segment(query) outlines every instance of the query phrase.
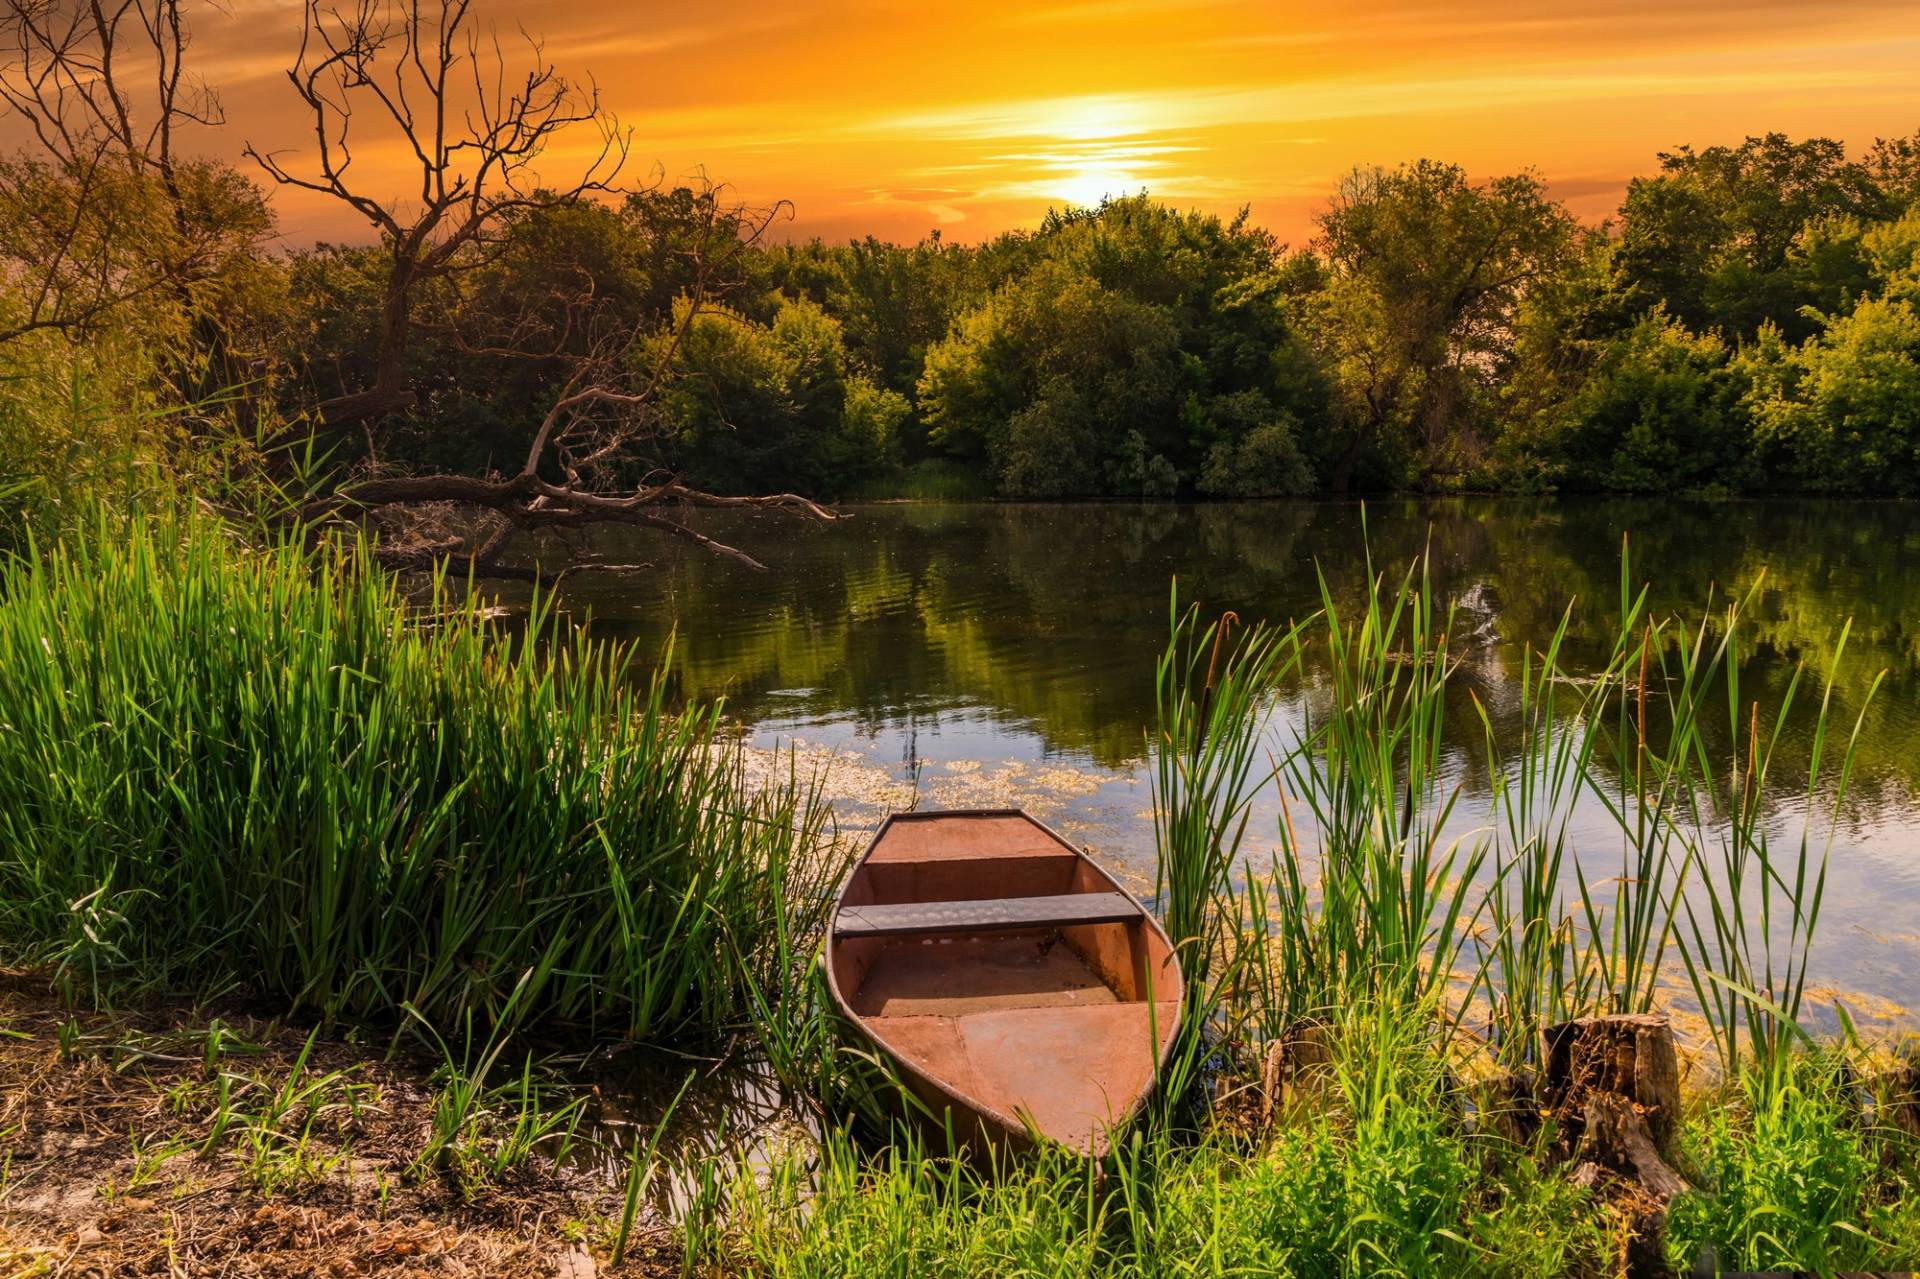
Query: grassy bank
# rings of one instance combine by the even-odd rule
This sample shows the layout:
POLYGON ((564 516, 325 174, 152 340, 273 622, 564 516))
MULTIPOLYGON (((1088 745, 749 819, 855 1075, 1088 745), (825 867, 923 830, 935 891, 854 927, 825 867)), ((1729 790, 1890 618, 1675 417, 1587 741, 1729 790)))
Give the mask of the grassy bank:
MULTIPOLYGON (((1062 1157, 985 1170, 932 1157, 907 1142, 873 1155, 836 1136, 812 1163, 795 1157, 766 1175, 741 1180, 707 1248, 689 1258, 692 1273, 760 1275, 794 1279, 857 1274, 896 1276, 1210 1276, 1612 1276, 1653 1271, 1633 1269, 1635 1206, 1607 1184, 1591 1185, 1555 1156, 1551 1135, 1522 1144, 1464 1124, 1432 1054, 1363 1037, 1339 1054, 1323 1085, 1293 1111, 1259 1133, 1215 1129, 1185 1143, 1148 1135, 1101 1171, 1062 1157)), ((1742 1086, 1695 1095, 1678 1140, 1698 1157, 1681 1165, 1698 1189, 1675 1210, 1664 1251, 1674 1271, 1909 1271, 1920 1256, 1920 1164, 1912 1138, 1891 1127, 1861 1127, 1832 1072, 1807 1062, 1796 1089, 1759 1110, 1742 1086)))
POLYGON ((1828 852, 1860 730, 1831 716, 1822 671, 1770 692, 1765 712, 1737 683, 1747 596, 1684 619, 1654 616, 1624 562, 1613 645, 1575 671, 1555 639, 1521 666, 1519 742, 1487 736, 1484 760, 1447 752, 1452 621, 1421 566, 1324 593, 1316 616, 1278 628, 1172 613, 1150 735, 1161 914, 1181 946, 1192 999, 1155 1107, 1099 1168, 1059 1154, 989 1166, 951 1160, 898 1128, 886 1073, 833 1027, 812 968, 836 860, 825 843, 823 799, 792 778, 750 785, 711 708, 671 709, 665 684, 537 611, 529 644, 444 581, 404 596, 355 550, 254 552, 152 526, 123 541, 75 543, 7 570, 0 608, 0 937, 37 991, 124 1005, 167 990, 319 1015, 318 1038, 274 1027, 236 1037, 188 1006, 173 1031, 109 1029, 31 1002, 0 1033, 21 1065, 0 1110, 0 1228, 58 1229, 75 1197, 23 1216, 23 1173, 122 1205, 137 1172, 149 1206, 216 1180, 231 1212, 340 1209, 377 1236, 395 1199, 446 1222, 473 1220, 530 1245, 501 1273, 549 1274, 579 1247, 615 1270, 767 1275, 1610 1275, 1674 1269, 1908 1269, 1920 1262, 1920 1069, 1851 1032, 1813 1036, 1808 977, 1828 852), (621 1141, 585 1128, 579 1060, 544 1071, 506 1031, 563 1031, 575 1053, 610 1039, 722 1038, 768 1060, 818 1137, 772 1152, 673 1156, 650 1119, 621 1141), (1651 1216, 1645 1184, 1582 1140, 1580 1114, 1554 1101, 1544 1031, 1569 1019, 1681 1006, 1699 1026, 1679 1113, 1658 1116, 1663 1151, 1687 1186, 1651 1216), (92 1130, 86 1086, 149 1079, 124 1140, 92 1130), (436 1053, 409 1077, 352 1039, 406 1024, 436 1053), (575 1227, 558 1240, 506 1210, 562 1189, 575 1227), (1605 849, 1569 830, 1574 799, 1592 793, 1613 817, 1605 849), (605 1140, 621 1177, 581 1187, 568 1150, 605 1140), (1776 776, 1772 748, 1791 730, 1813 741, 1805 775, 1776 776), (1490 812, 1459 812, 1461 769, 1492 777, 1490 812), (670 1230, 646 1212, 668 1163, 681 1190, 670 1230), (1279 688, 1303 688, 1305 714, 1284 734, 1270 720, 1279 688), (94 1160, 66 1159, 48 1127, 85 1132, 94 1160), (258 1069, 239 1064, 244 1042, 274 1045, 258 1069))
POLYGON ((43 968, 77 996, 98 998, 131 985, 209 994, 234 986, 326 1015, 396 1024, 410 1010, 447 1032, 512 1019, 641 1040, 741 1023, 753 983, 775 989, 784 976, 767 967, 780 928, 815 924, 822 887, 836 873, 820 838, 826 811, 799 779, 750 787, 737 754, 722 745, 718 707, 669 708, 664 675, 635 677, 630 655, 558 626, 543 605, 530 623, 535 642, 516 642, 460 584, 437 580, 414 598, 375 570, 365 549, 241 551, 211 528, 144 525, 121 537, 70 540, 40 558, 13 560, 0 579, 0 962, 43 968))

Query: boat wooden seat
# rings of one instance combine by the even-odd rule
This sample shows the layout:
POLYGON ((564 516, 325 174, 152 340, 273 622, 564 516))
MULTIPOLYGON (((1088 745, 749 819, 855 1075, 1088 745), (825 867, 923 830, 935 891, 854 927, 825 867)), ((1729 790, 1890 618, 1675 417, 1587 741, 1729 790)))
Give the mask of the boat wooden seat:
POLYGON ((1130 896, 1113 890, 1054 895, 922 902, 884 905, 842 906, 835 919, 834 936, 844 938, 936 934, 955 934, 1136 921, 1142 917, 1139 906, 1130 896))

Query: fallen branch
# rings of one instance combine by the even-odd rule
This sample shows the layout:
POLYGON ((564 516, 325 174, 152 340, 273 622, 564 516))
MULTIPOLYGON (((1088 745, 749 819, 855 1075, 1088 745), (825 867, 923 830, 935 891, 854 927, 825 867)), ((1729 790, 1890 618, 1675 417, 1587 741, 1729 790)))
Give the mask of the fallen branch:
MULTIPOLYGON (((655 529, 763 572, 766 566, 747 553, 654 510, 663 505, 784 510, 831 522, 845 517, 795 493, 742 497, 713 494, 687 487, 675 479, 622 494, 606 494, 551 483, 524 472, 504 481, 449 474, 375 479, 349 485, 308 505, 303 514, 317 525, 340 517, 370 515, 382 509, 440 503, 487 509, 504 517, 510 530, 580 530, 603 524, 621 524, 655 529)), ((382 550, 382 559, 402 567, 417 567, 464 554, 475 572, 489 577, 512 577, 524 572, 498 564, 509 538, 496 534, 477 550, 467 553, 460 542, 382 550)), ((617 570, 588 561, 580 566, 604 572, 617 570)), ((619 571, 635 570, 646 566, 625 565, 619 571)))

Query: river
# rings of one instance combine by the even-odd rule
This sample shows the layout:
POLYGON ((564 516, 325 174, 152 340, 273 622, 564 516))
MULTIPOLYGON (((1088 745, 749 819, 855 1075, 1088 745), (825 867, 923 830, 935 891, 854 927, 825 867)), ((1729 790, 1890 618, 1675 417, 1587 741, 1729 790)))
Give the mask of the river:
MULTIPOLYGON (((1462 660, 1449 703, 1449 781, 1462 790, 1457 824, 1466 834, 1488 817, 1487 749, 1471 697, 1488 707, 1499 736, 1516 715, 1521 654, 1545 643, 1574 600, 1565 665, 1574 676, 1600 661, 1619 609, 1622 538, 1655 614, 1694 620, 1759 583, 1738 656, 1741 695, 1774 706, 1797 665, 1807 668, 1801 700, 1811 713, 1844 622, 1853 628, 1833 685, 1833 718, 1850 728, 1877 673, 1886 679, 1867 707, 1854 781, 1837 824, 1815 799, 1815 844, 1832 835, 1831 874, 1815 950, 1816 1007, 1840 995, 1865 1025, 1909 1025, 1920 1006, 1920 506, 1898 503, 1457 498, 1444 500, 1143 505, 888 504, 852 506, 832 525, 772 513, 700 512, 698 527, 766 562, 766 573, 655 535, 621 531, 603 549, 609 559, 649 561, 648 574, 570 578, 562 606, 652 653, 674 636, 677 690, 688 697, 724 697, 754 749, 796 749, 804 766, 826 766, 841 822, 858 827, 891 806, 1025 805, 1150 889, 1153 846, 1144 728, 1152 717, 1153 667, 1166 639, 1170 587, 1208 611, 1285 622, 1319 607, 1318 572, 1348 601, 1363 588, 1368 562, 1397 576, 1424 551, 1439 594, 1455 608, 1452 647, 1462 660)), ((1796 839, 1806 816, 1803 781, 1813 715, 1791 721, 1773 781, 1776 837, 1796 839)), ((1587 798, 1572 827, 1590 876, 1617 871, 1620 842, 1597 799, 1587 798)), ((1259 808, 1247 847, 1256 863, 1277 845, 1276 812, 1259 808)), ((1273 733, 1283 743, 1308 708, 1304 691, 1280 696, 1273 733)), ((1710 738, 1724 764, 1731 739, 1723 714, 1710 738)))

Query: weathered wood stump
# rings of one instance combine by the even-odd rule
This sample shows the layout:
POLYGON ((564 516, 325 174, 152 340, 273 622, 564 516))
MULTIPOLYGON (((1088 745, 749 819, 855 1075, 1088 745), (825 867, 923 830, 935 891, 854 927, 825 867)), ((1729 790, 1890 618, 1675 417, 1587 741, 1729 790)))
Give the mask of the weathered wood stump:
POLYGON ((1670 1024, 1666 1018, 1647 1015, 1622 1015, 1578 1019, 1545 1028, 1542 1033, 1543 1101, 1555 1119, 1570 1157, 1578 1163, 1572 1179, 1590 1187, 1611 1179, 1622 1184, 1615 1200, 1632 1218, 1633 1236, 1626 1257, 1626 1273, 1633 1276, 1667 1275, 1663 1244, 1667 1213, 1673 1200, 1690 1186, 1668 1163, 1667 1152, 1679 1118, 1679 1072, 1670 1024))
POLYGON ((1270 1126, 1277 1116, 1325 1092, 1333 1078, 1332 1025, 1318 1021, 1302 1021, 1289 1026, 1276 1038, 1268 1042, 1262 1059, 1260 1105, 1260 1123, 1263 1128, 1270 1126))
POLYGON ((1546 1027, 1542 1032, 1543 1092, 1546 1106, 1561 1122, 1570 1139, 1578 1140, 1587 1098, 1595 1093, 1622 1098, 1639 1114, 1658 1149, 1666 1150, 1679 1116, 1679 1069, 1670 1024, 1666 1018, 1652 1015, 1617 1015, 1583 1018, 1546 1027))

